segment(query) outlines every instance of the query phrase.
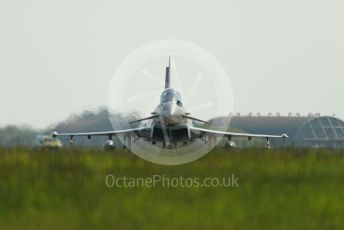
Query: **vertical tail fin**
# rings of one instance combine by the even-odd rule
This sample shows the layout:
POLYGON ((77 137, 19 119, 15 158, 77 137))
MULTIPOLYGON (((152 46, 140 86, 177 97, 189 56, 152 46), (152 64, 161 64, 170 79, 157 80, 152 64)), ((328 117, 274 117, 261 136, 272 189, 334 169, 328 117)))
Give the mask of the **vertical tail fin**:
POLYGON ((170 67, 171 69, 170 62, 170 56, 169 59, 169 63, 168 67, 166 67, 165 83, 165 89, 170 88, 170 67))

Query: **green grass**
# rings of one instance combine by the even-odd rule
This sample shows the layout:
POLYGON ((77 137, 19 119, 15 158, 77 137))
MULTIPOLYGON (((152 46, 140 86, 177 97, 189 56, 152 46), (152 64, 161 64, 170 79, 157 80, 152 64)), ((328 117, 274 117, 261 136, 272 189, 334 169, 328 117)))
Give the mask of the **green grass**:
POLYGON ((294 229, 342 229, 344 224, 344 151, 327 150, 289 149, 280 150, 276 149, 215 150, 199 160, 189 164, 178 166, 161 166, 146 162, 124 150, 115 152, 75 149, 54 153, 20 149, 0 149, 0 229, 157 229, 183 229, 187 227, 194 229, 294 229), (105 184, 106 174, 131 177, 150 177, 155 174, 163 174, 167 177, 228 177, 234 174, 238 177, 239 188, 207 187, 189 188, 167 188, 160 185, 152 188, 108 188, 105 184))

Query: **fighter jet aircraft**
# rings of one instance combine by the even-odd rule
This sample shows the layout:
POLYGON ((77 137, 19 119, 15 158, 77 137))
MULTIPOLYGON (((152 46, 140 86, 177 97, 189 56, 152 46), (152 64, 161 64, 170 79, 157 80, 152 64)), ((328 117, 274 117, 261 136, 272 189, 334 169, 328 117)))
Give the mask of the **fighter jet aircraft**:
POLYGON ((260 134, 242 133, 222 131, 196 127, 193 125, 192 121, 207 123, 207 122, 190 116, 183 104, 181 94, 171 87, 171 81, 170 71, 171 67, 169 58, 169 64, 166 68, 165 83, 165 88, 161 95, 159 104, 151 114, 151 116, 145 118, 130 122, 132 124, 138 122, 150 120, 150 123, 142 127, 120 130, 96 132, 70 133, 59 133, 55 131, 50 135, 54 138, 61 136, 69 136, 71 144, 74 136, 85 136, 89 139, 93 136, 108 136, 109 140, 112 140, 112 137, 116 135, 123 135, 123 139, 126 143, 126 145, 130 145, 131 137, 141 138, 154 144, 161 142, 163 148, 174 148, 178 145, 175 144, 179 142, 187 143, 197 138, 216 138, 216 136, 226 136, 229 140, 233 137, 246 137, 250 140, 255 137, 261 138, 265 138, 266 146, 270 148, 270 138, 281 138, 285 141, 288 137, 288 134, 274 135, 260 134))

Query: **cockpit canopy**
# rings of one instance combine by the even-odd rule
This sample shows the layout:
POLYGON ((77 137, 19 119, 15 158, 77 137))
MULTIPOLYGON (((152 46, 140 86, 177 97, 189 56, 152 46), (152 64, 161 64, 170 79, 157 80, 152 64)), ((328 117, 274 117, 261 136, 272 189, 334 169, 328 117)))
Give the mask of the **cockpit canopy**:
POLYGON ((181 96, 179 92, 174 90, 174 89, 169 88, 169 89, 164 90, 162 94, 161 95, 161 103, 164 103, 173 101, 177 103, 177 104, 181 106, 182 104, 182 100, 181 96))

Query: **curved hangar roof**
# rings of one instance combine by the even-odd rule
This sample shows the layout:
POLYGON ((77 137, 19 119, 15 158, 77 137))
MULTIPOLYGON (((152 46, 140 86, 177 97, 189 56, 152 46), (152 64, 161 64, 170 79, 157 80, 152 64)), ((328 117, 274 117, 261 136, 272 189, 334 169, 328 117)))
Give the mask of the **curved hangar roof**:
MULTIPOLYGON (((277 134, 286 133, 288 134, 289 138, 286 144, 306 146, 312 145, 313 146, 322 146, 335 147, 339 146, 344 147, 344 122, 338 118, 327 116, 311 116, 307 117, 303 116, 298 117, 276 116, 234 116, 231 121, 230 126, 242 129, 248 132, 255 133, 277 134)), ((279 142, 273 141, 277 143, 279 142)))

